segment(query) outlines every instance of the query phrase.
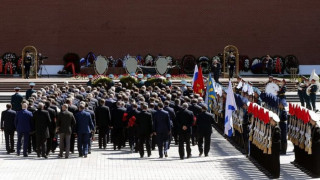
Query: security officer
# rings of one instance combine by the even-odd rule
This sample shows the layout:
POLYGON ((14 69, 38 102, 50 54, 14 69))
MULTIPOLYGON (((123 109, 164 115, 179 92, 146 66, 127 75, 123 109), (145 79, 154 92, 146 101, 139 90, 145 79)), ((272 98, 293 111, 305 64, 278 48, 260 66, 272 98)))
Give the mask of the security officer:
POLYGON ((232 78, 233 78, 234 71, 236 59, 234 54, 232 53, 234 52, 230 52, 229 58, 228 59, 229 73, 229 79, 232 78))
POLYGON ((219 62, 215 59, 214 61, 213 59, 213 63, 211 67, 211 70, 213 74, 215 82, 218 83, 219 83, 219 77, 221 69, 221 67, 220 63, 217 63, 219 62))
POLYGON ((15 89, 14 87, 15 93, 15 94, 11 96, 11 100, 12 108, 14 111, 20 111, 22 109, 21 106, 21 105, 23 98, 21 94, 19 94, 20 89, 21 88, 17 87, 15 89))
POLYGON ((280 109, 279 116, 280 120, 279 124, 281 131, 281 149, 280 154, 281 154, 285 155, 287 150, 287 121, 288 117, 287 112, 285 109, 285 108, 287 105, 286 100, 282 98, 279 104, 279 111, 280 109))
POLYGON ((91 75, 88 76, 89 81, 87 82, 87 86, 92 86, 92 82, 93 76, 91 75))
POLYGON ((196 123, 197 127, 198 134, 197 132, 198 138, 198 144, 199 152, 199 156, 202 156, 203 152, 203 138, 205 142, 204 145, 204 153, 207 158, 210 148, 210 144, 212 131, 212 127, 214 120, 213 114, 207 112, 207 107, 206 105, 202 105, 202 112, 199 114, 196 123))
POLYGON ((32 82, 29 84, 30 87, 31 88, 26 91, 26 100, 28 100, 34 92, 35 94, 36 92, 34 89, 35 83, 32 82))
POLYGON ((316 102, 315 104, 316 100, 316 93, 318 90, 318 86, 314 83, 316 82, 315 79, 312 79, 311 82, 310 94, 310 98, 312 109, 312 110, 316 112, 319 110, 316 110, 316 102))
POLYGON ((306 89, 306 84, 304 83, 306 78, 303 76, 301 78, 301 82, 299 82, 297 83, 298 87, 298 94, 301 105, 301 106, 305 107, 304 92, 306 89))

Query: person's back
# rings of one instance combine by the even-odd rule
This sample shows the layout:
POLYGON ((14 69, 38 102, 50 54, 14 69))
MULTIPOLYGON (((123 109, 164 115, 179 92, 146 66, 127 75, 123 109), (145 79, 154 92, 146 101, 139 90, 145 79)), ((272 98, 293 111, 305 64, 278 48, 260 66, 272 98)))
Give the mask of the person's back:
POLYGON ((57 126, 59 129, 59 133, 64 133, 71 134, 72 130, 72 128, 75 124, 75 119, 73 115, 70 111, 65 110, 65 111, 60 112, 57 119, 57 126))
POLYGON ((80 112, 76 113, 75 117, 76 121, 77 133, 89 133, 94 129, 92 120, 90 114, 90 113, 84 111, 84 110, 82 111, 78 111, 80 112))
POLYGON ((156 133, 169 133, 171 124, 170 123, 169 113, 161 109, 160 109, 155 112, 153 117, 154 123, 154 129, 156 133))
POLYGON ((32 116, 33 116, 31 112, 25 109, 22 110, 18 112, 17 113, 15 121, 16 130, 19 132, 30 132, 31 130, 31 122, 32 116))

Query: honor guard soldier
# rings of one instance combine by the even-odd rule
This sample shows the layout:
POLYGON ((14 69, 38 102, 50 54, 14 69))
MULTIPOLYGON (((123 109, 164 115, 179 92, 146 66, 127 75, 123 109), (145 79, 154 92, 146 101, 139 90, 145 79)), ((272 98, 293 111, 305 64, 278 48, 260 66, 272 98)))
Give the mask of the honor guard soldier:
POLYGON ((166 86, 172 87, 170 86, 172 86, 171 75, 170 74, 166 74, 166 79, 167 81, 166 86))
POLYGON ((12 108, 14 111, 20 111, 21 109, 21 105, 23 98, 21 94, 19 94, 20 89, 21 88, 18 87, 14 88, 15 92, 15 94, 11 96, 11 100, 12 108))
POLYGON ((310 110, 311 108, 310 97, 307 93, 307 89, 310 85, 310 82, 308 78, 306 78, 305 81, 305 88, 303 92, 304 96, 304 98, 306 105, 305 107, 310 110))
POLYGON ((266 81, 266 84, 264 85, 266 85, 273 82, 274 81, 273 76, 269 76, 269 79, 267 83, 266 81))
POLYGON ((287 89, 286 84, 286 82, 284 78, 281 83, 281 86, 279 91, 278 92, 278 97, 281 99, 286 99, 286 98, 285 94, 287 89))
POLYGON ((145 83, 143 79, 143 74, 138 74, 137 79, 138 77, 138 83, 136 83, 136 87, 140 89, 143 85, 144 86, 145 83))
POLYGON ((241 94, 241 93, 244 83, 241 76, 238 76, 237 79, 237 84, 235 88, 236 92, 236 94, 241 94))
POLYGON ((285 109, 286 105, 287 106, 286 100, 285 99, 281 99, 279 103, 279 108, 280 112, 279 113, 279 117, 280 121, 279 124, 281 131, 281 149, 280 153, 285 155, 287 150, 287 123, 288 115, 286 110, 285 109))
POLYGON ((28 100, 34 92, 35 94, 36 92, 34 89, 35 83, 32 82, 29 84, 30 87, 31 88, 26 91, 26 100, 28 100))
POLYGON ((221 69, 221 67, 220 63, 217 63, 219 62, 215 59, 214 61, 213 59, 213 63, 211 67, 211 70, 213 74, 215 82, 218 83, 219 83, 219 77, 221 69))
POLYGON ((25 70, 25 78, 28 79, 29 79, 30 69, 32 63, 32 59, 31 55, 29 51, 26 51, 26 55, 24 59, 24 63, 23 63, 25 67, 24 66, 25 70))
POLYGON ((230 52, 229 58, 228 59, 229 73, 229 79, 233 78, 234 71, 236 59, 234 54, 232 53, 234 52, 230 52))
POLYGON ((92 86, 92 82, 93 76, 91 75, 88 76, 89 81, 87 82, 87 86, 92 86))
POLYGON ((317 86, 315 79, 312 79, 311 82, 310 94, 310 98, 312 109, 312 110, 316 112, 319 110, 316 110, 316 92, 317 92, 319 87, 317 86))
POLYGON ((305 92, 307 87, 305 83, 306 76, 305 78, 305 76, 301 76, 301 82, 299 82, 297 83, 298 87, 298 94, 301 105, 301 106, 305 107, 305 105, 304 92, 305 92))

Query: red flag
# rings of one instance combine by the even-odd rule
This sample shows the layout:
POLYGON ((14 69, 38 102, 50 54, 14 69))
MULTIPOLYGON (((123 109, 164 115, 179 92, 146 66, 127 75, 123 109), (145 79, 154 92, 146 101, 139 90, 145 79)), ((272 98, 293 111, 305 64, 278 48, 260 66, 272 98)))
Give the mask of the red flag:
POLYGON ((305 124, 309 122, 310 121, 310 117, 309 110, 306 109, 306 116, 304 124, 305 122, 305 124))
POLYGON ((124 123, 127 119, 128 113, 124 113, 123 116, 122 120, 124 123))
POLYGON ((289 103, 289 114, 292 115, 292 105, 293 104, 289 103))
POLYGON ((262 122, 264 119, 264 110, 261 106, 258 113, 259 120, 260 119, 262 122))
POLYGON ((199 94, 202 96, 204 91, 204 84, 202 71, 201 66, 198 67, 198 71, 199 72, 195 73, 193 88, 194 93, 199 94))
POLYGON ((257 118, 258 117, 259 109, 257 104, 254 108, 254 117, 257 118))
POLYGON ((253 103, 249 102, 248 113, 252 113, 253 109, 253 103))
POLYGON ((266 111, 265 116, 265 122, 266 124, 269 123, 270 120, 269 115, 269 111, 266 111))

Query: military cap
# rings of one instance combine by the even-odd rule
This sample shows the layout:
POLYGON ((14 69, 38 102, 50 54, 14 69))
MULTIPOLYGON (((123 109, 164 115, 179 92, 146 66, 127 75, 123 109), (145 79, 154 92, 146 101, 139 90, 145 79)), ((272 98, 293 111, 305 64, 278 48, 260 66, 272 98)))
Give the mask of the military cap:
POLYGON ((111 79, 115 78, 114 77, 114 75, 113 74, 109 74, 108 78, 109 77, 111 79))
POLYGON ((30 86, 35 86, 35 83, 34 82, 30 82, 29 85, 30 86))
POLYGON ((151 75, 149 74, 148 73, 146 77, 148 78, 151 78, 151 75))
POLYGON ((88 75, 89 80, 90 79, 93 78, 93 75, 88 75))
POLYGON ((143 74, 138 74, 137 78, 138 77, 140 79, 144 78, 143 77, 143 74))
POLYGON ((14 90, 20 90, 22 88, 19 87, 15 87, 14 90))
POLYGON ((171 75, 170 74, 166 74, 166 78, 171 78, 171 75))

